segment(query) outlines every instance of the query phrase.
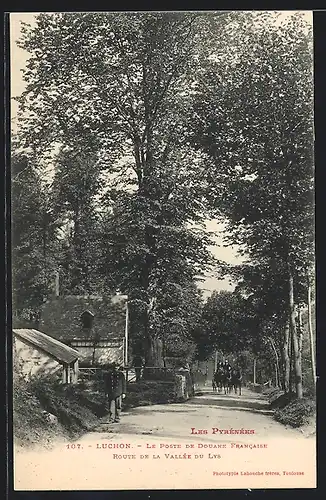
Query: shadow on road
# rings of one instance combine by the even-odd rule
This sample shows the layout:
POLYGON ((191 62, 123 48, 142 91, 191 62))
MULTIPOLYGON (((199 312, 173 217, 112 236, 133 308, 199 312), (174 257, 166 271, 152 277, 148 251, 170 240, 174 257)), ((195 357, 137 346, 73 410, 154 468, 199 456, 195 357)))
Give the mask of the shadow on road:
MULTIPOLYGON (((189 408, 185 408, 188 403, 189 405, 189 401, 185 403, 176 403, 170 404, 168 408, 164 405, 155 405, 155 413, 170 413, 168 412, 175 413, 196 412, 196 408, 193 406, 189 408), (180 409, 177 407, 180 406, 180 409)), ((143 415, 145 413, 144 410, 149 414, 153 411, 148 407, 144 406, 144 407, 137 408, 133 408, 122 413, 126 414, 124 415, 129 414, 141 414, 143 415)))
MULTIPOLYGON (((243 412, 254 413, 264 415, 271 415, 273 412, 273 410, 263 409, 250 407, 250 408, 244 406, 236 405, 220 405, 215 405, 217 404, 211 405, 206 403, 208 407, 217 409, 230 411, 234 411, 234 410, 243 412)), ((202 405, 198 405, 197 408, 198 408, 202 405)))
POLYGON ((270 405, 266 400, 252 399, 245 396, 223 395, 216 395, 215 393, 213 397, 209 397, 209 394, 198 397, 195 397, 194 399, 187 401, 186 405, 210 405, 216 407, 225 409, 230 408, 243 409, 248 411, 259 410, 260 412, 263 410, 270 410, 270 405))
POLYGON ((250 407, 246 407, 246 403, 235 405, 219 405, 215 403, 207 402, 204 401, 198 404, 197 402, 191 402, 187 401, 189 402, 183 404, 183 410, 178 410, 174 408, 166 409, 155 408, 155 413, 188 413, 195 412, 202 407, 206 406, 211 409, 227 410, 231 411, 235 409, 238 411, 240 411, 265 415, 271 415, 273 412, 273 410, 265 409, 269 407, 262 407, 258 408, 250 407))

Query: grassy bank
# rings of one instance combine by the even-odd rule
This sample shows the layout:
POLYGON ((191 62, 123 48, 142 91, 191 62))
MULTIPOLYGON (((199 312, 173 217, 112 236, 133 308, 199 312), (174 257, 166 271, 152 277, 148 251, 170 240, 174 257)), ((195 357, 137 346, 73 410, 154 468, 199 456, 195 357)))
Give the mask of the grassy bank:
POLYGON ((284 394, 284 392, 274 388, 263 391, 268 396, 271 407, 274 411, 274 416, 275 420, 283 424, 296 428, 311 427, 311 431, 314 426, 316 411, 316 404, 315 400, 311 394, 306 393, 302 399, 297 399, 295 393, 284 394))
POLYGON ((22 446, 30 446, 34 444, 45 446, 51 446, 52 441, 63 440, 72 440, 91 429, 96 423, 99 417, 104 416, 106 412, 104 396, 91 390, 86 390, 82 387, 76 386, 65 386, 54 380, 48 379, 42 379, 29 382, 22 380, 14 382, 13 415, 13 430, 16 443, 22 446))
MULTIPOLYGON (((54 442, 78 439, 83 434, 93 429, 98 423, 99 419, 107 414, 107 404, 103 389, 98 382, 82 382, 76 385, 63 385, 54 379, 37 379, 27 382, 21 378, 16 376, 14 381, 13 416, 14 435, 16 444, 25 447, 30 447, 36 445, 51 447, 54 442)), ((139 406, 176 402, 173 382, 157 381, 142 381, 129 384, 127 394, 123 404, 123 411, 139 406)))

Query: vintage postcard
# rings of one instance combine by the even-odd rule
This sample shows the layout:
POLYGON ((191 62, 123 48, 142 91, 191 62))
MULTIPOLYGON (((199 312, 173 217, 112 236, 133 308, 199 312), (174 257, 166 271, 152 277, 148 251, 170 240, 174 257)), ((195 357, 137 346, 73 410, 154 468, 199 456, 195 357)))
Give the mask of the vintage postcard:
POLYGON ((314 177, 314 96, 312 11, 34 12, 10 13, 12 284, 12 314, 14 490, 23 491, 316 488, 316 375, 314 177))

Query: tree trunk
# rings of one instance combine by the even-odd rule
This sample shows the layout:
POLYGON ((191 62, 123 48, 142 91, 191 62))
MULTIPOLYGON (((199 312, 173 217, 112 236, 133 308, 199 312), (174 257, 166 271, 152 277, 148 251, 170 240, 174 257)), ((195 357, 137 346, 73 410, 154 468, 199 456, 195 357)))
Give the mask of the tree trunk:
POLYGON ((166 367, 166 346, 165 337, 165 333, 163 334, 162 343, 162 351, 163 365, 165 369, 166 367))
POLYGON ((302 311, 300 307, 298 307, 298 337, 299 347, 300 357, 302 357, 303 339, 303 332, 302 315, 302 311))
POLYGON ((253 365, 253 383, 255 386, 256 382, 256 358, 254 358, 253 365))
MULTIPOLYGON (((155 308, 155 298, 150 288, 151 282, 151 274, 153 269, 157 263, 157 247, 158 229, 153 227, 152 220, 153 213, 144 211, 143 215, 152 221, 145 225, 143 237, 147 252, 141 270, 141 288, 145 295, 146 307, 144 315, 144 334, 145 362, 143 378, 151 378, 151 376, 160 371, 158 368, 164 369, 165 363, 165 338, 163 343, 161 339, 156 336, 156 331, 152 328, 153 320, 153 311, 155 308)), ((134 134, 133 141, 135 166, 138 182, 138 195, 149 202, 157 199, 157 183, 153 181, 153 123, 153 117, 151 111, 151 105, 145 95, 144 103, 145 107, 145 128, 141 138, 138 134, 134 134)), ((157 221, 158 227, 162 221, 157 221)))
POLYGON ((277 350, 274 342, 272 338, 269 338, 275 357, 275 363, 276 381, 276 386, 278 389, 279 385, 279 360, 277 350))
POLYGON ((275 363, 275 387, 278 388, 279 386, 279 382, 278 367, 277 363, 275 363))
POLYGON ((283 352, 283 343, 280 352, 281 363, 280 364, 281 368, 280 369, 280 386, 285 393, 285 364, 283 352))
POLYGON ((154 367, 157 368, 164 368, 163 351, 163 343, 161 339, 157 337, 151 323, 153 308, 153 298, 148 297, 149 281, 149 272, 150 266, 145 264, 146 268, 143 269, 143 275, 145 278, 142 283, 143 287, 146 291, 147 297, 147 304, 146 309, 144 315, 144 341, 145 351, 145 368, 144 373, 149 374, 149 370, 145 369, 154 367))
POLYGON ((290 328, 292 336, 293 346, 294 367, 295 383, 296 394, 297 398, 303 398, 302 375, 302 371, 300 355, 299 348, 299 344, 297 330, 295 314, 294 296, 293 283, 293 276, 291 271, 289 271, 289 295, 290 317, 290 328))
POLYGON ((311 365, 312 377, 314 385, 315 387, 316 381, 316 364, 315 357, 314 340, 312 324, 312 318, 311 297, 311 286, 309 276, 307 271, 308 283, 307 295, 308 315, 308 325, 309 337, 310 349, 311 365))
POLYGON ((145 364, 143 374, 143 378, 148 380, 153 378, 157 378, 160 371, 159 368, 164 368, 163 355, 163 348, 162 341, 158 338, 154 338, 148 337, 145 346, 145 364))
MULTIPOLYGON (((156 336, 151 324, 152 302, 149 297, 147 297, 148 301, 144 317, 145 360, 143 376, 144 379, 149 379, 158 373, 158 368, 164 368, 163 353, 163 342, 156 336)), ((146 290, 147 295, 148 295, 149 281, 149 266, 145 264, 146 267, 143 270, 143 286, 146 290)))
POLYGON ((294 373, 293 354, 293 338, 291 330, 291 326, 290 328, 289 341, 289 348, 290 368, 289 387, 289 392, 293 392, 294 377, 294 373))
POLYGON ((290 329, 289 320, 287 320, 285 325, 284 332, 283 352, 284 372, 284 389, 287 394, 290 390, 290 376, 291 362, 289 354, 290 329))
POLYGON ((302 357, 303 339, 303 335, 302 316, 302 312, 300 307, 298 305, 298 314, 297 319, 298 319, 297 323, 298 333, 298 345, 300 362, 301 368, 302 366, 302 357))

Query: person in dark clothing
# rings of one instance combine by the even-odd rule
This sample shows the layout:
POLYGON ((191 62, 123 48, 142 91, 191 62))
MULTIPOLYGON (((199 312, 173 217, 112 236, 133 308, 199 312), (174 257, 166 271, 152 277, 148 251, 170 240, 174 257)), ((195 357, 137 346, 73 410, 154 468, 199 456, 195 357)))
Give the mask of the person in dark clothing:
POLYGON ((237 394, 239 389, 239 395, 241 395, 242 391, 242 373, 240 368, 238 367, 234 368, 236 369, 232 369, 232 387, 234 390, 235 394, 237 394))
POLYGON ((227 361, 229 360, 226 360, 223 362, 223 366, 224 370, 228 372, 232 370, 232 368, 229 362, 227 361))
POLYGON ((109 417, 110 421, 119 422, 120 418, 120 412, 122 405, 122 399, 124 399, 126 392, 126 380, 122 368, 117 369, 117 365, 114 363, 108 366, 104 374, 104 379, 105 393, 108 399, 109 405, 109 417))
POLYGON ((140 355, 136 355, 133 360, 133 365, 135 370, 136 378, 136 382, 139 382, 141 378, 141 373, 143 365, 143 361, 141 356, 140 355))

